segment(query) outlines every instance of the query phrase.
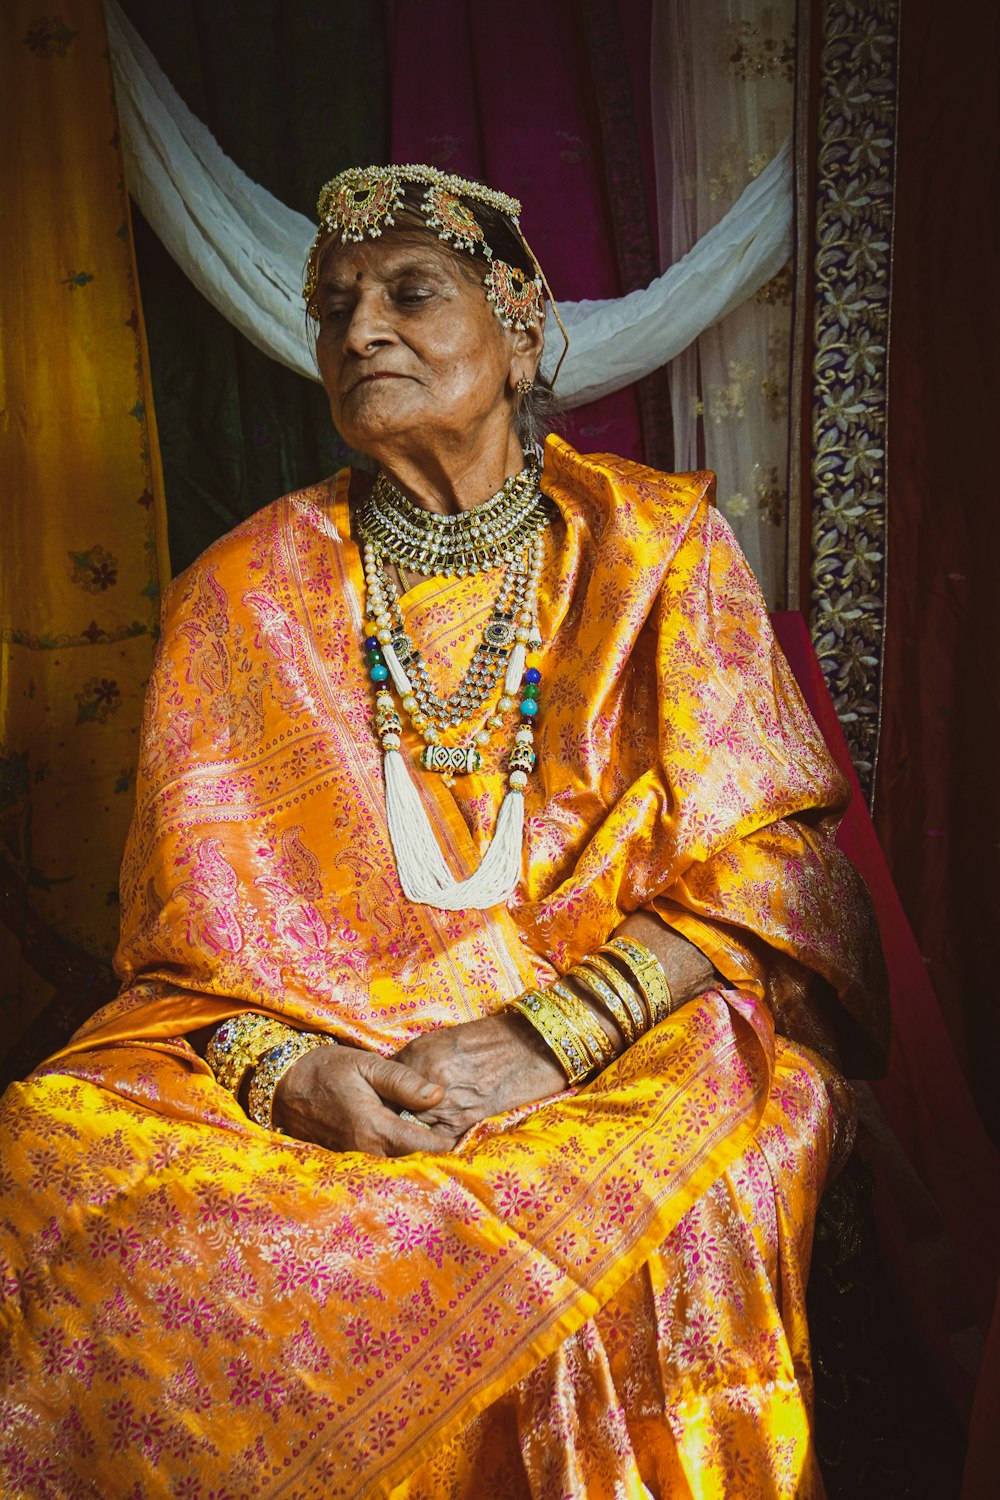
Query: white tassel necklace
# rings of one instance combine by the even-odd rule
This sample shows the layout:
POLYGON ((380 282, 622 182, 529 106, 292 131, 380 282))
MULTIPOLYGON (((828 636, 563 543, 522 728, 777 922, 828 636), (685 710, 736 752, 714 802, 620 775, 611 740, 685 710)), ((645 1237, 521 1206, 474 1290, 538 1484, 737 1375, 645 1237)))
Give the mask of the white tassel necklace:
POLYGON ((537 465, 531 463, 484 506, 457 516, 440 516, 413 505, 382 475, 358 515, 363 540, 368 615, 374 630, 365 643, 369 673, 375 689, 376 729, 383 747, 388 827, 402 890, 410 901, 446 909, 483 909, 507 901, 520 875, 524 817, 523 791, 535 762, 533 721, 537 714, 541 673, 527 655, 542 645, 537 623, 537 598, 545 529, 551 516, 539 489, 537 465), (457 881, 449 869, 419 793, 401 753, 402 721, 389 687, 390 680, 400 697, 400 706, 426 742, 419 760, 425 771, 442 773, 450 785, 456 775, 478 771, 492 731, 500 730, 516 704, 520 720, 508 762, 508 786, 491 840, 475 873, 457 881), (466 574, 503 564, 501 584, 492 614, 460 685, 445 698, 435 691, 422 658, 406 631, 396 591, 385 571, 386 560, 415 571, 466 574), (499 688, 498 700, 481 720, 482 708, 499 688), (458 743, 447 743, 455 729, 464 730, 458 743))

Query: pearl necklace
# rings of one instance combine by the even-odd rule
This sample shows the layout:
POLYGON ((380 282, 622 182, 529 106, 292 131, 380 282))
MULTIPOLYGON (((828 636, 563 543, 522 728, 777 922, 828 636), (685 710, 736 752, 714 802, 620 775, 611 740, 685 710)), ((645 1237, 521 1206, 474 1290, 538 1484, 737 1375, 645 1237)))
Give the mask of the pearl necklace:
MULTIPOLYGON (((381 533, 363 524, 367 614, 375 628, 365 641, 369 674, 375 690, 375 726, 383 748, 389 830, 402 889, 410 900, 449 909, 483 909, 508 899, 519 877, 524 813, 523 792, 536 759, 532 724, 539 710, 540 670, 528 661, 528 648, 539 649, 542 643, 537 623, 537 598, 548 509, 537 487, 537 466, 527 466, 535 492, 520 507, 523 517, 532 517, 529 531, 522 533, 523 518, 507 529, 505 563, 492 615, 459 687, 446 697, 436 693, 421 655, 406 629, 396 591, 385 572, 386 560, 414 568, 414 553, 396 558, 380 548, 381 533), (479 771, 491 730, 500 730, 517 701, 520 719, 508 761, 507 788, 492 839, 475 873, 457 882, 447 866, 422 800, 401 757, 402 719, 389 687, 390 680, 400 697, 400 707, 426 743, 419 760, 425 770, 442 772, 450 785, 455 775, 479 771), (442 743, 442 735, 456 727, 464 730, 461 743, 442 743), (499 698, 483 720, 479 713, 499 687, 499 698), (523 536, 519 557, 513 550, 513 535, 523 536)), ((474 568, 463 562, 453 572, 478 572, 483 565, 478 554, 474 568)), ((456 555, 465 559, 472 554, 463 542, 456 555)), ((496 511, 498 495, 486 504, 496 511)))

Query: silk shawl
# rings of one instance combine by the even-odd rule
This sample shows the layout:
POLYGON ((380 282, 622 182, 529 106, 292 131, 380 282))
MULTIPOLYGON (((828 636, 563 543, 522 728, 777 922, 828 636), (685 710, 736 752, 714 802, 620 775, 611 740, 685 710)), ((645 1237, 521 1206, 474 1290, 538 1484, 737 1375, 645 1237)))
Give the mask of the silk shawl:
MULTIPOLYGON (((387 1052, 428 1026, 466 1018, 597 947, 630 911, 650 905, 706 952, 726 979, 763 997, 776 953, 827 979, 866 1031, 885 1042, 878 946, 863 885, 833 839, 848 794, 773 637, 759 590, 722 516, 711 506, 709 474, 665 476, 611 456, 584 457, 550 437, 543 484, 562 514, 549 533, 539 608, 544 647, 538 772, 527 792, 522 880, 508 910, 450 914, 405 902, 395 877, 363 650, 363 575, 347 508, 348 473, 271 505, 216 544, 174 585, 165 602, 161 651, 147 693, 135 814, 122 876, 123 933, 117 959, 124 994, 78 1034, 73 1048, 115 1038, 163 1038, 253 1006, 387 1052)), ((456 679, 490 610, 480 580, 428 580, 406 596, 407 617, 445 689, 456 679)), ((492 830, 503 786, 502 756, 483 775, 463 778, 451 792, 432 775, 420 783, 434 826, 457 873, 467 872, 492 830)))
MULTIPOLYGON (((350 534, 347 474, 274 503, 210 549, 171 589, 143 726, 136 812, 123 872, 122 993, 28 1084, 8 1095, 2 1123, 10 1172, 38 1185, 19 1226, 1 1240, 8 1329, 2 1361, 23 1435, 54 1401, 45 1380, 71 1380, 89 1451, 114 1452, 155 1427, 147 1460, 224 1474, 202 1393, 225 1406, 231 1438, 267 1494, 383 1494, 604 1305, 750 1141, 768 1103, 776 1063, 773 999, 816 975, 871 1034, 881 1033, 877 949, 862 885, 833 842, 845 790, 771 635, 761 595, 710 497, 710 475, 663 476, 613 457, 585 458, 550 438, 543 485, 560 512, 548 535, 539 610, 544 641, 537 772, 528 790, 522 880, 507 910, 450 913, 406 903, 395 879, 363 651, 362 564, 350 534), (425 1028, 472 1019, 600 944, 627 913, 649 906, 711 956, 723 984, 663 1023, 586 1088, 481 1124, 450 1154, 385 1161, 272 1137, 251 1124, 184 1040, 184 1033, 250 1007, 388 1054, 425 1028)), ((427 580, 404 597, 406 617, 446 690, 466 662, 490 607, 480 580, 427 580)), ((466 872, 492 828, 504 783, 501 766, 448 787, 432 776, 419 784, 455 873, 466 872)), ((820 1187, 832 1142, 816 1125, 810 1192, 820 1187)))

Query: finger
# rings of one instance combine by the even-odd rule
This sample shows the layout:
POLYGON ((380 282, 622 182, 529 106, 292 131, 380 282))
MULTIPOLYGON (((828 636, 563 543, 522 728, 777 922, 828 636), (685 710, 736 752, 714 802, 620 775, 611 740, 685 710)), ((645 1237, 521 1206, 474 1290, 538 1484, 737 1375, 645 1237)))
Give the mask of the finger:
POLYGON ((335 1152, 356 1151, 372 1157, 397 1157, 418 1152, 445 1152, 451 1149, 458 1137, 450 1127, 440 1130, 405 1122, 392 1110, 369 1096, 362 1108, 351 1120, 346 1129, 332 1129, 320 1121, 304 1138, 335 1152))
POLYGON ((460 1136, 450 1122, 426 1121, 404 1108, 398 1112, 389 1106, 378 1105, 377 1127, 381 1138, 382 1152, 388 1156, 410 1154, 416 1151, 432 1152, 450 1150, 460 1136))
POLYGON ((412 1123, 402 1120, 397 1116, 391 1116, 391 1122, 386 1124, 383 1146, 384 1154, 390 1158, 421 1152, 442 1153, 451 1151, 458 1138, 452 1131, 412 1123))
POLYGON ((445 1092, 441 1085, 431 1083, 412 1068, 394 1059, 368 1053, 358 1067, 362 1075, 383 1101, 416 1112, 440 1102, 445 1092))

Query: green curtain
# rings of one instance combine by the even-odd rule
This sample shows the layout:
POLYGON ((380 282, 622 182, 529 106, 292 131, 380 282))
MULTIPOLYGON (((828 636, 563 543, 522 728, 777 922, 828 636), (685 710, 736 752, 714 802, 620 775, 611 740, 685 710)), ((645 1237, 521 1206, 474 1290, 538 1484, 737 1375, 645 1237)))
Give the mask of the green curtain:
MULTIPOLYGON (((241 0, 237 3, 196 4, 188 0, 123 0, 123 8, 181 96, 243 170, 290 206, 312 218, 319 186, 347 165, 387 159, 389 105, 386 58, 386 6, 382 0, 292 0, 241 0)), ((247 342, 192 286, 136 211, 135 240, 152 366, 155 407, 161 438, 172 571, 177 574, 217 537, 274 497, 334 472, 349 456, 331 424, 322 388, 279 366, 247 342)))

